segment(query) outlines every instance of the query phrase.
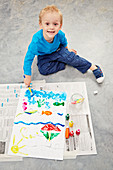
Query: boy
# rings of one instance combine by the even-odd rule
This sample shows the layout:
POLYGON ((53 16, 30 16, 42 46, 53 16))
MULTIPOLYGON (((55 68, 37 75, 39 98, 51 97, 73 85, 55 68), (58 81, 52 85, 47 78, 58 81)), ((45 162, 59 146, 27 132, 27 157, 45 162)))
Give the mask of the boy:
POLYGON ((55 73, 64 69, 66 64, 72 66, 77 69, 81 72, 83 73, 87 72, 88 69, 92 70, 92 71, 95 76, 98 83, 102 83, 104 79, 104 77, 102 71, 99 66, 95 65, 93 65, 88 61, 86 59, 82 58, 76 54, 76 51, 72 49, 68 49, 67 44, 67 40, 64 33, 61 31, 63 18, 61 13, 57 7, 53 5, 50 5, 41 10, 39 16, 39 22, 40 30, 36 33, 35 33, 29 46, 24 61, 24 68, 23 66, 24 72, 24 78, 25 76, 24 83, 28 86, 29 86, 31 82, 31 67, 33 60, 36 54, 38 57, 38 61, 37 65, 40 73, 44 75, 55 73))

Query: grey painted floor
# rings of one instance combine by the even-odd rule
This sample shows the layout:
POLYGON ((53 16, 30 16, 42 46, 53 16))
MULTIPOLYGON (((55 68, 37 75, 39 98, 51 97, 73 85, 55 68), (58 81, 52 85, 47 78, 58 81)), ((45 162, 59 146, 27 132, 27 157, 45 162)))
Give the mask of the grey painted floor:
POLYGON ((0 163, 0 170, 39 170, 65 170, 112 170, 113 168, 113 0, 45 0, 0 0, 0 83, 18 83, 23 81, 22 74, 22 61, 27 49, 29 43, 33 34, 39 29, 38 22, 38 15, 40 10, 44 7, 49 4, 54 4, 58 6, 61 10, 64 16, 64 21, 63 30, 66 34, 69 42, 69 47, 76 49, 79 55, 86 58, 93 63, 101 65, 103 69, 106 76, 105 81, 101 86, 97 84, 94 77, 91 72, 86 73, 88 74, 83 75, 72 67, 67 66, 65 70, 55 74, 47 76, 40 75, 35 64, 34 65, 32 80, 39 79, 39 80, 44 79, 48 82, 70 82, 85 81, 86 83, 93 125, 98 155, 94 156, 78 156, 76 160, 71 160, 57 161, 40 159, 28 158, 21 162, 12 162, 0 163), (98 94, 96 95, 93 94, 94 90, 98 90, 98 94))

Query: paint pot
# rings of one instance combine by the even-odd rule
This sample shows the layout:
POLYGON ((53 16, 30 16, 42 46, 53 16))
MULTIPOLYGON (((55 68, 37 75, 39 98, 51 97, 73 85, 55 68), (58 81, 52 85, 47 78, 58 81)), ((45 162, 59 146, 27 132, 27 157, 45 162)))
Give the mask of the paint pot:
POLYGON ((65 138, 68 139, 69 137, 70 131, 68 126, 65 131, 65 138))
POLYGON ((84 99, 84 98, 81 94, 77 93, 73 94, 71 97, 71 102, 70 100, 71 104, 76 105, 81 105, 83 103, 84 99))
POLYGON ((70 117, 68 113, 65 117, 67 121, 68 119, 69 121, 69 117, 70 117))
POLYGON ((76 135, 78 135, 79 137, 80 133, 80 129, 77 129, 76 131, 76 135))
POLYGON ((73 127, 73 121, 70 121, 69 124, 70 127, 73 127))
POLYGON ((70 131, 69 136, 73 137, 74 136, 74 132, 72 131, 70 131))

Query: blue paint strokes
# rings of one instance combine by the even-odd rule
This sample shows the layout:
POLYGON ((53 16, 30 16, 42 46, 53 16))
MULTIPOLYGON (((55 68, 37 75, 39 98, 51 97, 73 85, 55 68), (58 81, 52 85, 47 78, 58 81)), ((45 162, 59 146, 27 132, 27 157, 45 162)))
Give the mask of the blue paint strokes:
POLYGON ((45 98, 46 99, 50 99, 51 98, 57 101, 61 101, 61 100, 65 101, 67 96, 65 92, 57 93, 56 94, 51 91, 52 92, 48 92, 43 90, 39 91, 31 89, 33 95, 32 97, 30 91, 27 89, 25 93, 25 97, 29 97, 28 98, 30 101, 33 96, 45 98))
POLYGON ((28 112, 24 112, 31 115, 33 113, 28 112))
POLYGON ((1 103, 1 107, 3 107, 3 103, 1 103))
POLYGON ((35 122, 26 123, 22 121, 17 121, 19 122, 14 122, 14 124, 20 124, 21 123, 26 125, 30 125, 34 124, 32 125, 44 124, 44 125, 47 124, 52 124, 56 126, 56 125, 60 125, 60 126, 64 127, 65 125, 58 123, 52 123, 51 121, 49 122, 44 123, 42 122, 33 123, 35 122))
POLYGON ((50 109, 51 107, 50 103, 49 102, 45 102, 45 106, 46 104, 45 108, 50 109))
POLYGON ((33 96, 32 104, 35 104, 36 102, 34 97, 33 96))
POLYGON ((9 102, 9 98, 7 98, 7 102, 9 102))
POLYGON ((63 116, 63 113, 57 113, 58 115, 63 116))
POLYGON ((7 89, 9 89, 9 86, 7 86, 7 89))
POLYGON ((34 95, 33 90, 32 88, 30 93, 29 89, 27 89, 25 93, 25 97, 28 97, 28 100, 32 100, 31 99, 35 94, 34 95), (31 94, 32 91, 32 96, 31 94))
POLYGON ((16 94, 16 99, 18 96, 18 94, 16 94))
POLYGON ((20 85, 20 89, 22 89, 22 85, 20 85))
POLYGON ((14 88, 14 93, 16 93, 16 90, 14 88))
POLYGON ((31 101, 28 97, 28 100, 29 104, 34 104, 38 102, 34 99, 36 98, 34 96, 32 100, 31 101))

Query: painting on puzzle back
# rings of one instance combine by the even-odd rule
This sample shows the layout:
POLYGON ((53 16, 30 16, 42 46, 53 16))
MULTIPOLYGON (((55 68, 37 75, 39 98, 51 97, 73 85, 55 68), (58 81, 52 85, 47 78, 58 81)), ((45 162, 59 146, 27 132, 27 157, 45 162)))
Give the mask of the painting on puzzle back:
POLYGON ((43 91, 43 90, 40 91, 31 89, 32 92, 29 91, 29 89, 22 89, 21 92, 17 109, 16 115, 15 117, 13 129, 10 141, 8 153, 10 155, 16 155, 24 157, 35 157, 39 158, 56 159, 62 160, 63 158, 64 146, 64 138, 65 124, 66 102, 66 94, 67 93, 63 92, 43 91))

